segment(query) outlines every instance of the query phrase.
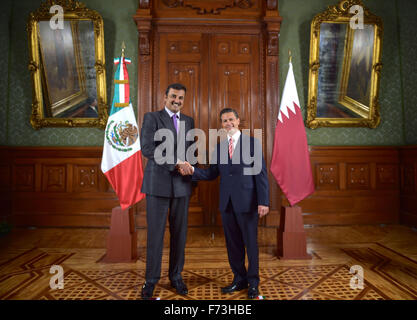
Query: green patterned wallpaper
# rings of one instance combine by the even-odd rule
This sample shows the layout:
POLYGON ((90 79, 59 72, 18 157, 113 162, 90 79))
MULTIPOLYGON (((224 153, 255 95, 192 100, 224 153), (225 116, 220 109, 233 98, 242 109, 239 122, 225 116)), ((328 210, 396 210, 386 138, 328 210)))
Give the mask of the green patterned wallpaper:
MULTIPOLYGON (((11 30, 10 97, 8 124, 9 129, 7 142, 1 141, 2 144, 18 146, 95 146, 103 144, 104 131, 96 128, 43 128, 39 130, 35 130, 31 127, 30 122, 32 92, 29 72, 27 68, 28 56, 28 41, 26 27, 27 20, 30 12, 35 11, 39 6, 41 1, 22 0, 17 2, 13 1, 13 10, 11 30)), ((136 70, 137 62, 137 37, 136 26, 132 18, 137 8, 137 0, 125 0, 116 2, 108 0, 85 0, 84 3, 91 9, 97 10, 103 16, 106 53, 106 68, 108 88, 108 100, 110 104, 113 89, 112 82, 114 69, 112 63, 113 57, 120 55, 120 48, 123 40, 126 44, 126 55, 132 59, 132 63, 129 72, 132 88, 137 86, 137 74, 136 70)), ((132 89, 132 104, 136 105, 136 91, 132 89)), ((3 38, 3 31, 0 32, 3 38)))
POLYGON ((399 28, 399 39, 400 43, 402 79, 404 110, 404 131, 406 144, 417 144, 417 97, 416 93, 417 83, 417 22, 415 15, 417 12, 417 1, 403 0, 397 0, 398 6, 399 28))
MULTIPOLYGON (((415 23, 411 15, 416 12, 415 1, 401 0, 363 0, 372 12, 382 17, 384 25, 383 64, 380 99, 382 120, 378 129, 356 128, 321 128, 313 130, 307 129, 308 140, 310 145, 401 145, 405 143, 417 143, 416 124, 416 98, 412 96, 415 75, 410 72, 400 72, 401 63, 398 44, 401 43, 402 65, 404 70, 411 70, 409 64, 416 66, 415 58, 416 42, 412 40, 415 35, 415 23), (402 90, 407 98, 402 100, 402 90), (401 78, 405 88, 401 90, 401 78), (401 28, 400 32, 397 19, 401 28)), ((0 40, 2 44, 0 54, 0 65, 6 68, 0 83, 0 97, 5 106, 0 116, 0 144, 18 146, 98 146, 103 144, 103 131, 95 128, 43 128, 39 130, 33 130, 29 122, 31 111, 31 86, 29 72, 27 68, 28 56, 28 43, 26 25, 29 13, 37 9, 41 1, 25 0, 9 2, 6 2, 6 10, 2 10, 0 18, 0 40), (10 80, 6 81, 8 69, 10 80)), ((279 11, 284 20, 281 28, 280 43, 280 67, 281 89, 288 69, 288 49, 292 49, 294 70, 299 92, 301 105, 304 109, 308 94, 308 72, 310 23, 315 14, 324 10, 330 5, 336 4, 338 0, 279 0, 279 11)), ((136 26, 132 18, 136 11, 138 4, 138 0, 83 0, 87 7, 98 11, 104 19, 104 30, 106 51, 108 94, 109 104, 112 98, 113 86, 113 69, 112 59, 120 54, 120 47, 123 40, 127 44, 126 55, 133 60, 129 68, 131 83, 132 102, 136 110, 137 64, 137 35, 136 26)))
POLYGON ((8 107, 8 92, 9 60, 10 38, 10 30, 9 26, 11 13, 11 0, 8 0, 2 3, 2 10, 0 10, 0 41, 1 45, 0 48, 0 64, 2 72, 1 71, 2 77, 0 77, 0 99, 2 108, 0 114, 0 145, 5 145, 7 141, 7 116, 9 108, 8 107))
MULTIPOLYGON (((400 145, 404 143, 403 136, 403 122, 399 70, 400 63, 397 45, 398 39, 395 5, 395 1, 387 0, 364 0, 365 5, 375 14, 383 18, 384 26, 384 38, 382 56, 384 65, 382 71, 380 90, 381 123, 377 129, 361 128, 330 128, 306 129, 309 145, 400 145)), ((279 0, 279 11, 284 20, 281 26, 280 43, 280 62, 281 89, 283 85, 288 67, 288 49, 292 49, 294 71, 301 105, 305 110, 308 97, 308 75, 310 32, 310 24, 315 15, 326 10, 328 6, 336 4, 337 0, 316 0, 307 2, 303 0, 279 0)))

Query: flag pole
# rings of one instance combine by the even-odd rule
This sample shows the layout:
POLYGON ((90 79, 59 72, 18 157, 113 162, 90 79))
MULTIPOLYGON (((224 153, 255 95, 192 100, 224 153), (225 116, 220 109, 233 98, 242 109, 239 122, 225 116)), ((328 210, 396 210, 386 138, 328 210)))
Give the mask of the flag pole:
POLYGON ((122 41, 122 47, 121 45, 122 53, 122 57, 126 56, 125 55, 124 52, 126 47, 125 44, 125 43, 126 42, 122 41))

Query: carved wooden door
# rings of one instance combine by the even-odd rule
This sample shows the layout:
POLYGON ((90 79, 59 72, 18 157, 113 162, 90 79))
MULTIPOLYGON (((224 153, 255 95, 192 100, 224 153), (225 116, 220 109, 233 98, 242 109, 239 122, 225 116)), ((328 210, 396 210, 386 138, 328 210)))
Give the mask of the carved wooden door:
MULTIPOLYGON (((212 150, 209 144, 209 129, 220 129, 219 112, 226 107, 235 108, 239 113, 242 129, 263 129, 264 158, 269 160, 271 153, 273 132, 278 106, 278 50, 277 43, 280 20, 276 1, 265 2, 260 0, 242 1, 222 0, 197 2, 156 0, 156 1, 139 1, 139 8, 134 18, 138 26, 139 38, 138 81, 138 119, 140 124, 145 112, 162 109, 165 90, 170 83, 179 82, 188 87, 182 112, 194 118, 196 128, 202 129, 206 135, 206 159, 208 159, 212 150), (275 86, 271 92, 269 83, 275 86)), ((218 180, 210 182, 199 182, 194 189, 190 204, 189 217, 189 225, 221 225, 221 220, 218 211, 218 180)), ((138 209, 139 213, 143 212, 144 205, 140 204, 138 209)), ((271 191, 276 193, 276 188, 272 187, 271 191)))
MULTIPOLYGON (((261 129, 263 124, 260 86, 259 49, 263 39, 257 35, 247 35, 200 33, 183 34, 172 32, 158 34, 158 47, 154 48, 158 51, 158 65, 155 75, 155 81, 160 89, 156 91, 157 97, 157 109, 163 105, 164 91, 168 84, 176 82, 184 84, 187 88, 186 100, 182 112, 194 118, 196 127, 201 129, 205 132, 206 140, 206 153, 210 153, 209 140, 209 129, 220 129, 219 114, 224 107, 231 107, 236 109, 240 115, 242 128, 251 129, 257 128, 261 129)), ((208 182, 203 181, 198 183, 194 190, 190 205, 190 224, 220 224, 218 209, 218 181, 208 182)), ((207 160, 210 154, 205 154, 207 160)))

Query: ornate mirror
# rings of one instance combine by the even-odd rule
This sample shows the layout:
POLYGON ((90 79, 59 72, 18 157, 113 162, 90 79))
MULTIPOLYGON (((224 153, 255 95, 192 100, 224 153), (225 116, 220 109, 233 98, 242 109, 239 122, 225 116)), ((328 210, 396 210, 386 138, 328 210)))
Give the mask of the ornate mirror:
POLYGON ((48 0, 43 2, 38 10, 30 14, 28 24, 29 46, 29 67, 33 89, 32 113, 30 122, 35 129, 43 127, 97 127, 104 128, 108 119, 107 106, 103 24, 102 18, 96 11, 88 9, 82 2, 71 0, 48 0))
POLYGON ((381 47, 383 28, 381 19, 370 12, 363 4, 361 0, 341 0, 337 6, 331 6, 324 12, 315 16, 311 25, 309 81, 309 94, 307 112, 307 124, 310 128, 325 127, 338 127, 361 126, 374 128, 380 124, 380 117, 378 100, 379 80, 382 65, 381 60, 381 47))

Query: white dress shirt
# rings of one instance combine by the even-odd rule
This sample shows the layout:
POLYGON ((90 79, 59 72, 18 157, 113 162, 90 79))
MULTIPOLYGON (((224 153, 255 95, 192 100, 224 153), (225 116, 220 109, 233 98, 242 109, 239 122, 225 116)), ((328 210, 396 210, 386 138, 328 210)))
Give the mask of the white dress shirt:
POLYGON ((233 153, 236 148, 237 142, 241 135, 241 131, 239 130, 238 130, 231 136, 227 135, 228 143, 229 145, 230 143, 230 139, 233 138, 233 153))

